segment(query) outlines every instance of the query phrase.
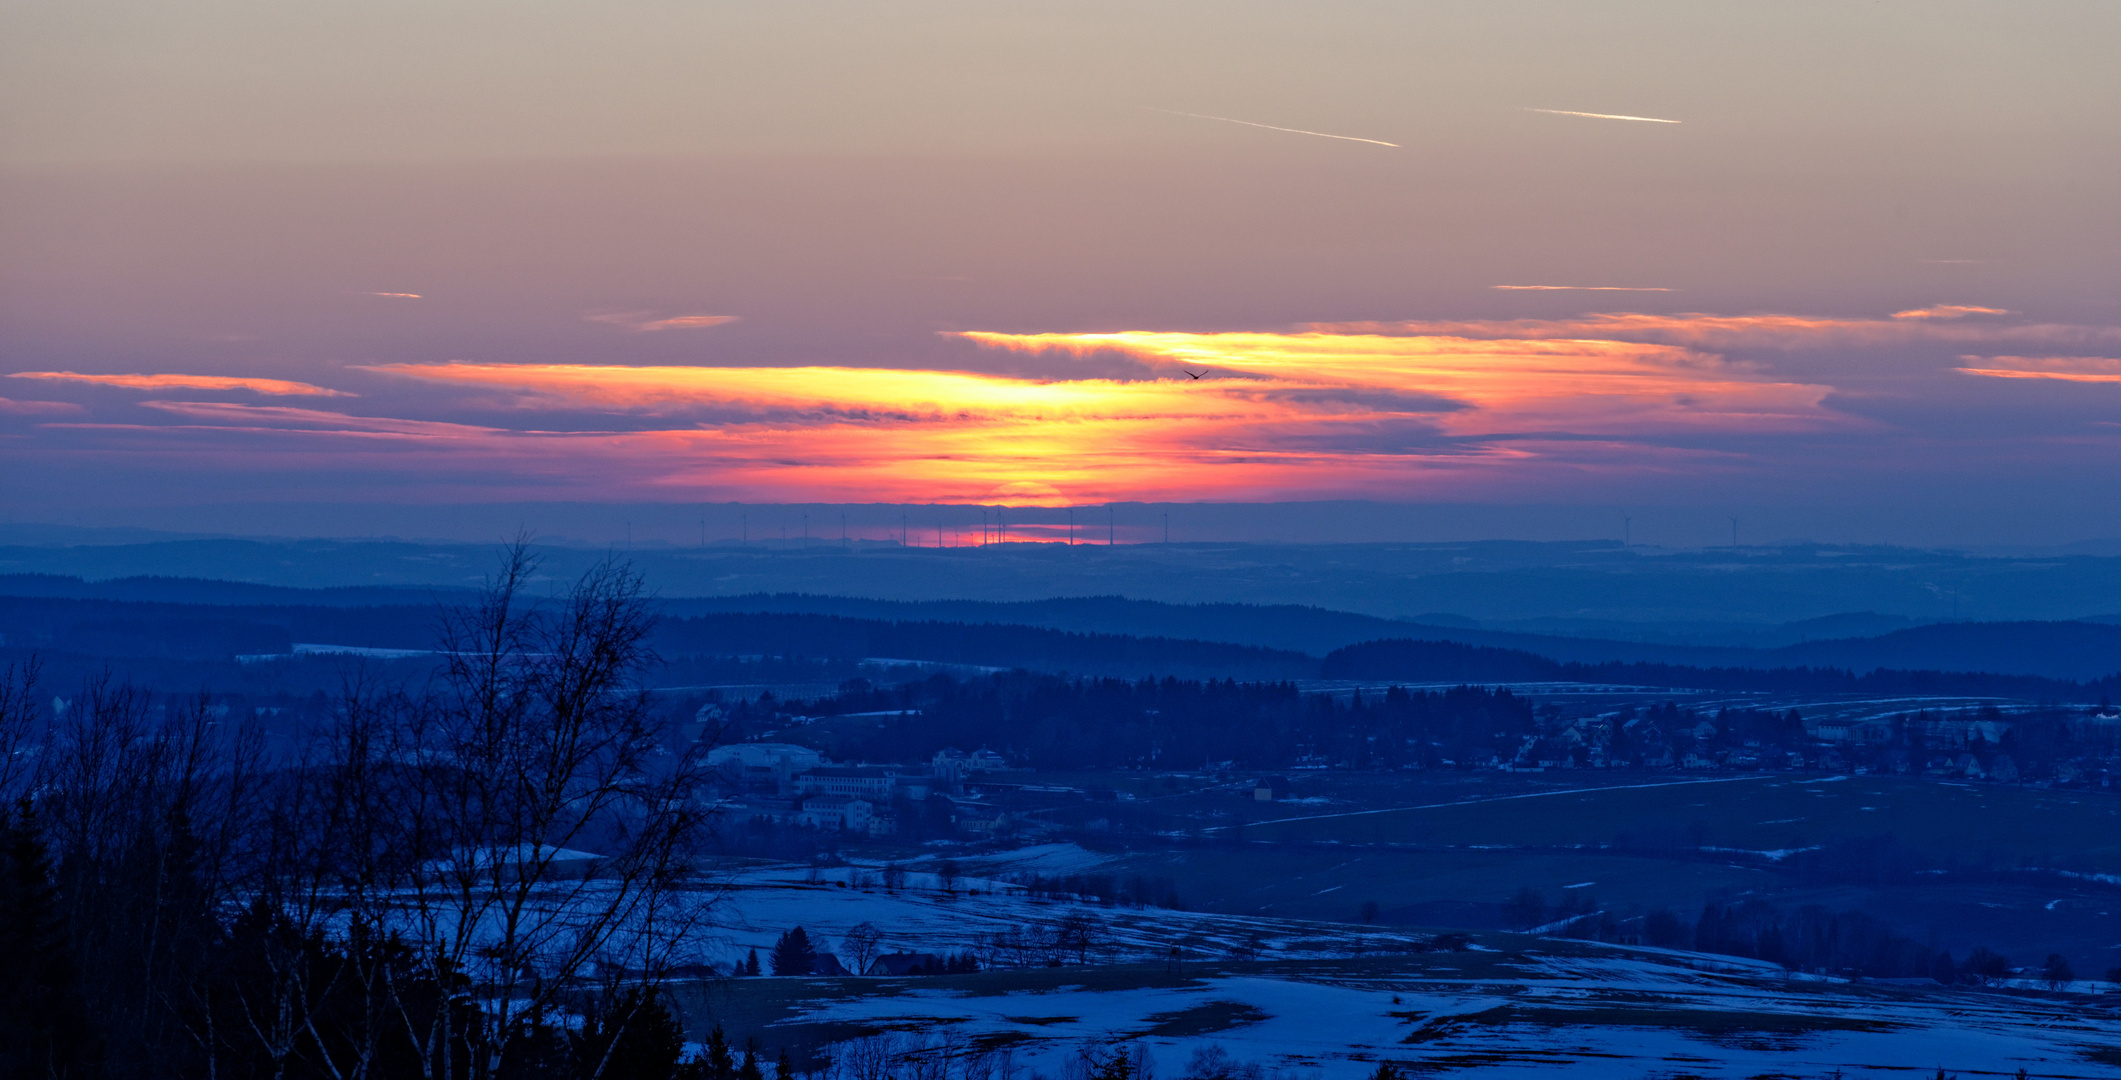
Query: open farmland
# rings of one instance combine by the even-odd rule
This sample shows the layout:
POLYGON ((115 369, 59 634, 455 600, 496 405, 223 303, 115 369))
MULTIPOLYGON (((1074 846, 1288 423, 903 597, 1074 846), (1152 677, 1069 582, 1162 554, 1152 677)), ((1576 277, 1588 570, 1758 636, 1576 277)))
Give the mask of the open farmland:
POLYGON ((1838 839, 1893 835, 1909 848, 1932 858, 2012 866, 2034 864, 2108 873, 2121 872, 2121 799, 2105 793, 1880 777, 1727 776, 1480 796, 1416 806, 1289 813, 1245 826, 1246 838, 1278 841, 1469 846, 1711 847, 1760 852, 1792 851, 1838 839))
POLYGON ((1001 920, 1029 921, 1086 911, 1109 928, 1112 963, 919 978, 777 978, 709 980, 681 987, 677 997, 693 1033, 721 1026, 738 1045, 752 1039, 769 1054, 784 1047, 810 1068, 877 1055, 967 1057, 992 1050, 988 1065, 1015 1075, 1063 1076, 1080 1055, 1136 1046, 1173 1073, 1207 1047, 1281 1075, 1353 1080, 1389 1060, 1422 1075, 1467 1072, 1487 1078, 1551 1075, 1558 1067, 1588 1077, 1819 1075, 1898 1077, 1942 1066, 1960 1075, 2121 1076, 2121 1021, 2089 994, 2015 989, 1884 987, 1785 975, 1771 965, 1720 957, 1501 935, 1481 936, 1470 950, 1411 954, 1388 950, 1411 935, 1377 935, 1356 927, 1143 910, 1116 912, 1033 902, 991 891, 950 897, 921 886, 895 895, 764 870, 741 876, 726 902, 743 928, 729 944, 743 947, 803 919, 824 941, 858 920, 892 928, 901 944, 934 949, 971 941, 1001 920), (1179 965, 1137 958, 1180 939, 1195 943, 1179 965), (1212 952, 1248 936, 1262 944, 1261 959, 1232 959, 1212 952))

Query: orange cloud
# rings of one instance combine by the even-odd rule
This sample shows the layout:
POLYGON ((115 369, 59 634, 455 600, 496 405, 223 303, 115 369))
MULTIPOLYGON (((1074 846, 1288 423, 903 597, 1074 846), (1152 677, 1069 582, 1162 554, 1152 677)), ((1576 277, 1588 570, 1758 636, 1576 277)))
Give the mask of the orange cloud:
POLYGON ((1705 427, 1717 429, 1813 427, 1831 418, 1819 405, 1832 388, 1765 379, 1748 367, 1678 347, 1606 340, 1543 340, 1321 333, 1192 333, 1014 334, 968 332, 958 335, 992 348, 1079 353, 1110 349, 1151 361, 1207 367, 1270 379, 1308 387, 1329 386, 1438 397, 1467 406, 1438 417, 1441 428, 1459 436, 1511 432, 1634 433, 1705 427))
POLYGON ((1991 357, 1965 356, 1960 359, 1982 366, 1959 367, 1954 370, 1965 374, 1996 378, 2021 379, 2041 379, 2096 383, 2121 383, 2121 359, 2100 357, 2044 357, 1997 356, 1991 357))
POLYGON ((1969 323, 1941 317, 1849 318, 1767 314, 1732 316, 1692 313, 1666 315, 1622 312, 1594 314, 1564 319, 1362 322, 1308 324, 1304 329, 1322 333, 1529 339, 1586 338, 1622 341, 1651 341, 1703 349, 1753 348, 1791 351, 1852 346, 1877 347, 1928 342, 1951 343, 2018 342, 2063 347, 2121 340, 2121 328, 2062 324, 2015 324, 1980 321, 1969 323))
POLYGON ((1011 419, 1043 422, 1086 419, 1255 418, 1277 410, 1249 400, 1253 387, 1211 384, 1197 389, 1165 381, 1039 380, 946 371, 812 366, 775 368, 457 363, 439 364, 387 364, 364 370, 501 391, 519 408, 597 408, 667 414, 703 407, 752 412, 826 412, 848 421, 973 421, 1011 419))
POLYGON ((1930 307, 1906 310, 1894 313, 1892 319, 1958 319, 1973 315, 2006 315, 2011 313, 2004 309, 1958 305, 1934 305, 1930 307))
POLYGON ((178 374, 120 374, 108 375, 86 374, 64 371, 12 373, 10 377, 79 382, 132 389, 151 390, 173 389, 246 390, 275 396, 319 396, 342 397, 355 395, 302 382, 254 377, 228 377, 178 374))
POLYGON ((740 317, 725 315, 688 315, 656 319, 647 317, 647 312, 625 312, 621 313, 601 313, 584 316, 590 321, 602 322, 634 332, 654 332, 675 329, 709 328, 738 321, 740 317))

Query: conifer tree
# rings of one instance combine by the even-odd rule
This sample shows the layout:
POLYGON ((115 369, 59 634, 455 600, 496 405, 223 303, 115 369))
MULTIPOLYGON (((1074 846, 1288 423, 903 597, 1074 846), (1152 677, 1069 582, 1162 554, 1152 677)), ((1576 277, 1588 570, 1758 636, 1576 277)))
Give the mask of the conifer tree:
POLYGON ((781 935, 772 951, 769 962, 776 976, 798 976, 809 975, 815 970, 816 952, 805 930, 799 926, 781 935))
POLYGON ((26 799, 13 816, 0 809, 0 1072, 7 1075, 64 1074, 87 1067, 94 1039, 79 995, 54 892, 48 853, 31 806, 26 799))
POLYGON ((704 1057, 705 1074, 706 1080, 733 1080, 736 1071, 732 1054, 721 1025, 717 1025, 712 1031, 707 1042, 704 1057))

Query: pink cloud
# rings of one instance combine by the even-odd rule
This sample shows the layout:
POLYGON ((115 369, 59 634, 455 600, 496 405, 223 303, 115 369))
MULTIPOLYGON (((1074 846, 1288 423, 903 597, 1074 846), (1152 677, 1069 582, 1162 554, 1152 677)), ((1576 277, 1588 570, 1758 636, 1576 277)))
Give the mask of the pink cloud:
POLYGON ((86 412, 80 405, 64 402, 14 400, 0 397, 0 414, 24 416, 80 414, 86 412))
POLYGON ((246 390, 267 395, 348 397, 356 395, 303 382, 255 377, 230 377, 180 374, 86 374, 67 371, 15 372, 9 377, 77 382, 130 389, 153 390, 173 389, 246 390))
POLYGON ((632 332, 654 332, 667 330, 708 328, 738 321, 740 317, 727 315, 688 315, 660 318, 649 318, 646 312, 594 313, 584 317, 589 320, 616 326, 632 332))
POLYGON ((1956 368, 1959 373, 1985 377, 2013 379, 2040 379, 2092 383, 2121 383, 2121 359, 2102 357, 2083 357, 1963 356, 1968 365, 1956 368))
MULTIPOLYGON (((1824 317, 1772 314, 1731 316, 1700 313, 1657 314, 1618 312, 1559 319, 1374 321, 1306 324, 1302 329, 1323 333, 1451 336, 1540 340, 1576 338, 1616 341, 1652 341, 1705 349, 1753 348, 1791 351, 1852 346, 1885 346, 1931 342, 1966 344, 1997 342, 2033 343, 2065 347, 2121 340, 2121 328, 2044 323, 1962 322, 1950 316, 1871 318, 1824 317)), ((2005 314, 1998 309, 1970 309, 2005 314)))
POLYGON ((354 433, 428 439, 461 438, 493 433, 495 429, 455 423, 358 416, 331 411, 279 406, 255 406, 229 403, 152 400, 141 403, 144 407, 226 429, 252 431, 354 433))

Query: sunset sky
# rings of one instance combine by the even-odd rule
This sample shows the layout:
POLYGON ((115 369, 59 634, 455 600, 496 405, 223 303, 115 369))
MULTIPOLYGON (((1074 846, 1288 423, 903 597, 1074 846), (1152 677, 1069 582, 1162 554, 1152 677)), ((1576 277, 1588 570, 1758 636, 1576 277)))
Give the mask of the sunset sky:
POLYGON ((12 522, 160 525, 178 508, 352 505, 803 503, 1075 506, 1334 500, 1780 516, 1831 536, 1835 514, 1905 513, 1903 541, 2063 542, 2121 532, 2121 3, 1066 3, 134 3, 77 0, 0 8, 0 503, 12 522))

